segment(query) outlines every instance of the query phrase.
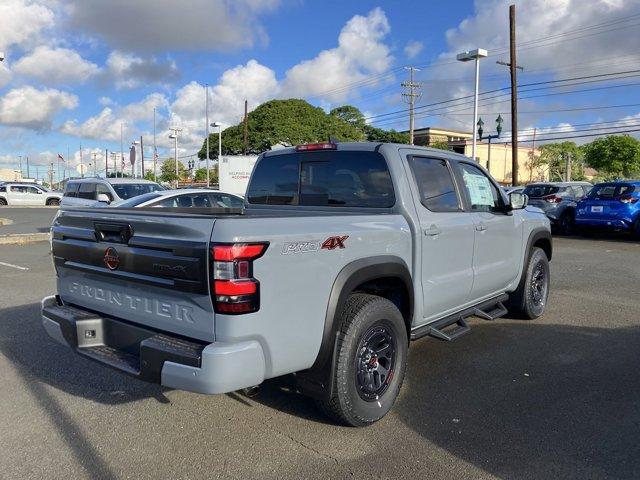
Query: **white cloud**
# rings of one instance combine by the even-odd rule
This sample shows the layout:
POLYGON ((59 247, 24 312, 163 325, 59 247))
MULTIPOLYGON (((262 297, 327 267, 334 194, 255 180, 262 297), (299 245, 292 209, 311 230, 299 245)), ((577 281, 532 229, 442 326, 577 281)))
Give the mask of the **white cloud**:
POLYGON ((49 129, 54 116, 63 109, 74 109, 78 104, 78 99, 75 95, 55 89, 45 89, 39 90, 30 86, 12 89, 0 98, 0 124, 24 127, 40 130, 49 129))
POLYGON ((12 75, 12 73, 6 65, 2 63, 1 65, 0 63, 0 88, 2 88, 10 82, 12 75))
POLYGON ((15 73, 32 77, 37 79, 46 84, 75 83, 82 83, 98 73, 99 69, 97 65, 82 58, 76 51, 65 48, 51 48, 47 46, 39 46, 34 51, 18 60, 15 65, 14 69, 15 73))
POLYGON ((424 46, 422 42, 418 41, 411 41, 407 43, 404 49, 405 56, 409 59, 413 59, 422 51, 424 46))
MULTIPOLYGON (((226 125, 237 124, 244 112, 244 100, 246 99, 251 109, 278 94, 279 86, 274 71, 254 60, 250 60, 246 65, 240 65, 226 71, 222 76, 218 84, 210 88, 209 94, 210 122, 218 121, 226 125)), ((199 148, 205 135, 205 90, 204 86, 195 82, 191 82, 178 91, 175 99, 170 108, 172 116, 171 121, 174 125, 183 128, 181 135, 180 142, 184 147, 199 148)))
POLYGON ((3 0, 0 3, 0 50, 7 49, 13 45, 19 45, 24 48, 37 39, 43 30, 54 25, 54 12, 46 6, 27 0, 3 0))
POLYGON ((280 4, 280 0, 191 0, 186 4, 177 3, 173 0, 110 0, 85 0, 78 2, 68 2, 72 23, 75 27, 84 29, 92 35, 99 34, 110 46, 127 51, 153 52, 185 50, 227 50, 235 48, 252 46, 257 38, 261 38, 265 36, 259 21, 261 16, 274 10, 280 4))
POLYGON ((64 123, 60 129, 62 133, 88 139, 104 140, 114 142, 120 142, 121 124, 123 125, 123 137, 128 138, 140 131, 136 127, 136 122, 152 120, 153 114, 153 109, 165 109, 168 105, 168 101, 165 96, 159 93, 152 93, 139 102, 135 102, 122 107, 106 107, 98 114, 81 123, 74 120, 70 120, 64 123))
POLYGON ((106 65, 109 75, 107 80, 114 82, 117 88, 135 88, 142 85, 171 83, 179 78, 179 71, 174 61, 158 61, 155 57, 148 58, 144 58, 131 54, 113 50, 107 58, 106 65))
POLYGON ((376 8, 366 16, 357 15, 350 19, 340 32, 338 43, 338 47, 320 52, 315 58, 301 62, 286 72, 283 91, 289 96, 323 96, 336 101, 346 98, 352 89, 344 87, 365 79, 367 75, 384 72, 388 69, 392 61, 389 49, 383 42, 390 29, 386 15, 380 8, 376 8))

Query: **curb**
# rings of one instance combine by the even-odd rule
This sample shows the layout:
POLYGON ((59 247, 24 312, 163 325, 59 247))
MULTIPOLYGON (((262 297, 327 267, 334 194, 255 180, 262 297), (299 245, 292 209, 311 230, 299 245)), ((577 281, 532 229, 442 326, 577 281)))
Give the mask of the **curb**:
POLYGON ((0 245, 22 245, 42 241, 49 241, 50 237, 50 233, 46 232, 47 233, 34 233, 22 234, 0 235, 0 245))

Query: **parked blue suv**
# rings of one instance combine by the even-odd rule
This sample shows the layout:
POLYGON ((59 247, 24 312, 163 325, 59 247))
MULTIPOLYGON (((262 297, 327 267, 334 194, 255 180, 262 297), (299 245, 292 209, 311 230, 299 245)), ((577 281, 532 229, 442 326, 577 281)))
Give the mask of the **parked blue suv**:
POLYGON ((586 197, 577 204, 575 222, 577 226, 590 227, 601 227, 632 232, 640 237, 640 181, 635 180, 631 181, 620 181, 603 183, 595 185, 586 197))

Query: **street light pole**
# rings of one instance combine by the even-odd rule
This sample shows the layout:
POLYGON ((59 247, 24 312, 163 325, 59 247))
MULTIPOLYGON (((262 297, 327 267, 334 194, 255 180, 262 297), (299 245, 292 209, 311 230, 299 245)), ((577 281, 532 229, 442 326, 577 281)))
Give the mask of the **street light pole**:
POLYGON ((208 102, 209 98, 208 93, 208 83, 205 86, 205 95, 206 99, 205 102, 206 140, 206 175, 207 187, 210 187, 210 157, 209 148, 210 148, 209 141, 210 143, 209 136, 210 136, 209 129, 209 119, 208 115, 209 111, 208 102))
POLYGON ((487 57, 488 53, 486 49, 475 49, 475 50, 463 52, 457 55, 457 60, 464 62, 475 60, 475 79, 474 102, 473 125, 472 157, 475 161, 476 157, 476 151, 477 137, 475 128, 477 121, 478 100, 479 90, 479 64, 480 58, 487 57))
POLYGON ((173 133, 168 137, 174 140, 174 159, 175 163, 176 185, 176 189, 178 186, 179 179, 178 160, 177 148, 178 142, 178 135, 181 130, 180 128, 172 127, 170 129, 173 133))
POLYGON ((500 138, 502 130, 502 126, 503 120, 500 114, 496 119, 496 128, 497 134, 493 135, 483 136, 483 127, 484 123, 481 118, 478 119, 477 124, 477 131, 479 139, 481 140, 485 139, 488 140, 488 151, 487 166, 486 168, 489 173, 491 173, 490 169, 491 155, 491 140, 500 138))

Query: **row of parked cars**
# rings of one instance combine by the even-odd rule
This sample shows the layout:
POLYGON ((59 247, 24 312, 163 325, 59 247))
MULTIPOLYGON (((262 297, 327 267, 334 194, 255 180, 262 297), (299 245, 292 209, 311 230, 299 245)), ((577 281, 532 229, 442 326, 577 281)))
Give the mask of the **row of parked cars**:
POLYGON ((587 182, 548 182, 534 183, 520 189, 528 198, 528 204, 542 209, 550 220, 553 228, 557 233, 567 235, 576 231, 596 228, 629 232, 640 238, 640 180, 607 182, 594 185, 587 182))
MULTIPOLYGON (((151 181, 121 178, 104 179, 100 178, 86 178, 67 181, 64 193, 51 191, 37 184, 21 183, 6 183, 0 185, 0 205, 36 206, 42 205, 97 206, 113 205, 120 207, 210 208, 216 207, 231 208, 241 208, 244 202, 242 197, 214 190, 204 189, 165 190, 161 185, 151 181)), ((594 186, 587 182, 542 182, 514 188, 504 188, 507 193, 517 190, 527 195, 529 205, 542 209, 550 220, 555 231, 559 234, 568 235, 581 228, 600 228, 627 231, 640 237, 640 181, 620 181, 601 183, 594 186)))

